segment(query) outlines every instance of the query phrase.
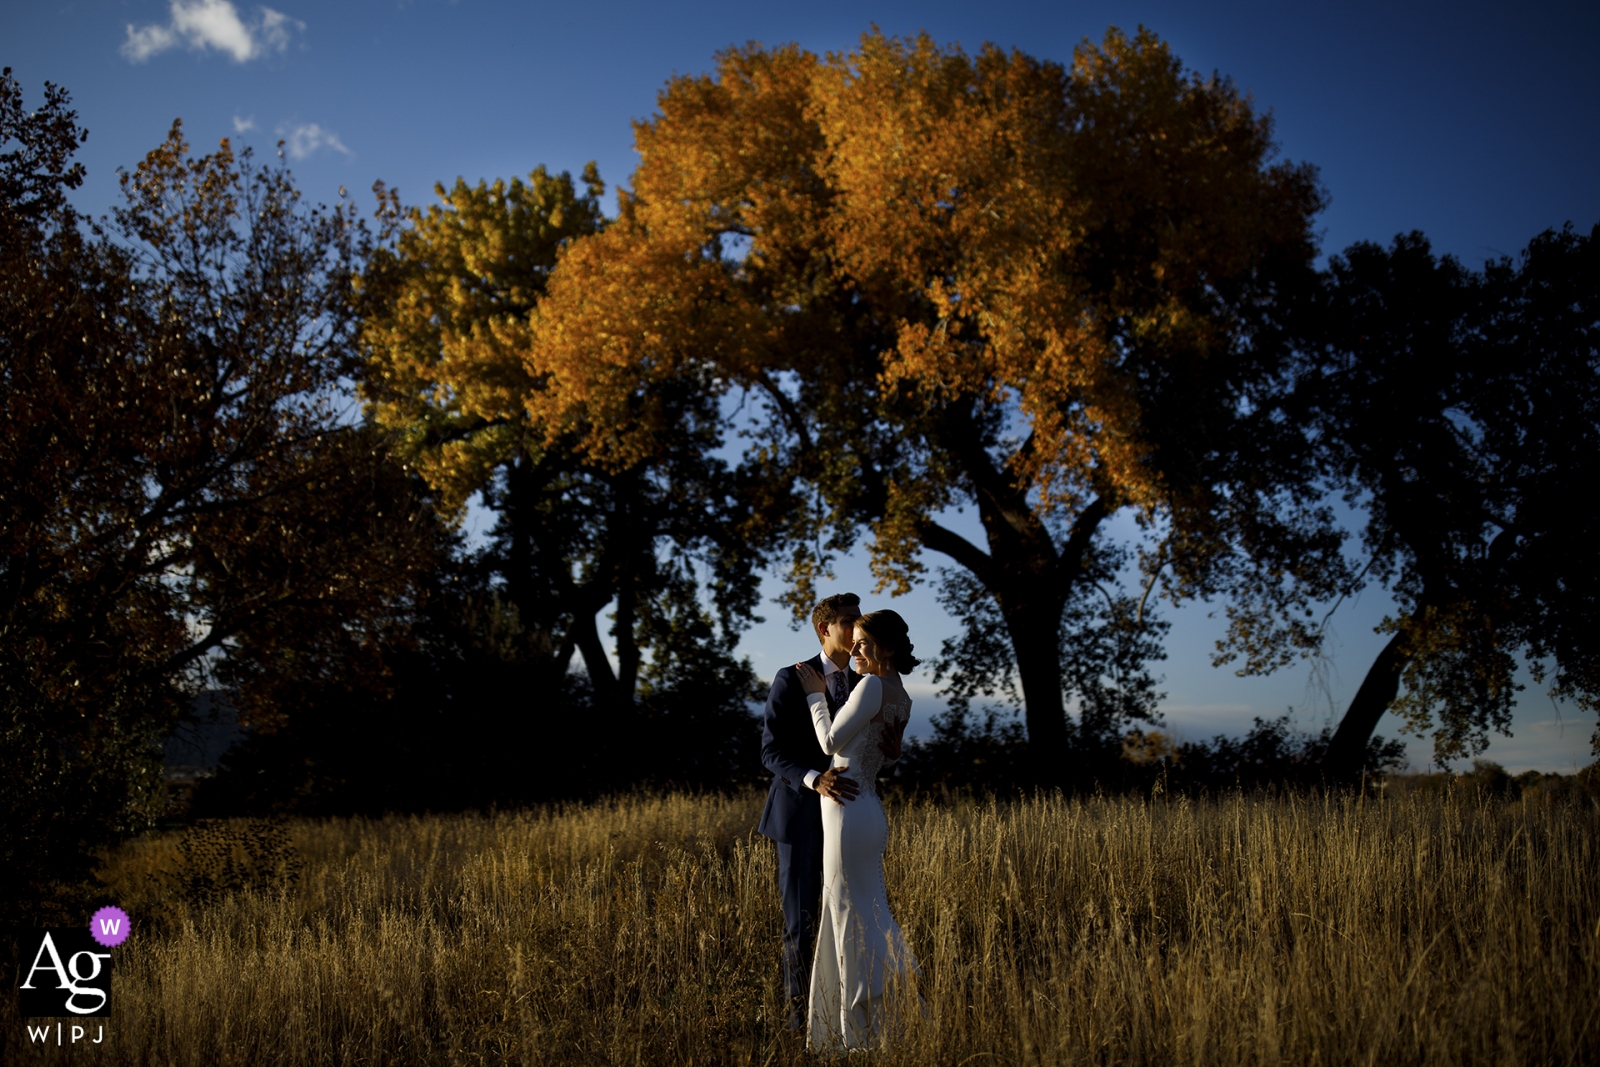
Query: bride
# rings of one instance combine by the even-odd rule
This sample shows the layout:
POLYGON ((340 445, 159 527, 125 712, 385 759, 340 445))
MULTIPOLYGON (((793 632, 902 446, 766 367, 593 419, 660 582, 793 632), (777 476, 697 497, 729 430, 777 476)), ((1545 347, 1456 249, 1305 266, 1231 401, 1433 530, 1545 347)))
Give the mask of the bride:
POLYGON ((852 653, 861 681, 830 723, 822 675, 807 664, 797 664, 796 672, 806 692, 819 742, 837 769, 847 769, 860 788, 855 801, 823 803, 823 892, 810 988, 808 1046, 813 1049, 862 1048, 882 1043, 886 1032, 885 983, 891 973, 914 970, 917 966, 889 909, 881 859, 887 840, 887 821, 874 781, 886 757, 879 740, 891 755, 898 753, 912 703, 899 677, 917 666, 903 618, 891 609, 862 615, 855 623, 852 653))

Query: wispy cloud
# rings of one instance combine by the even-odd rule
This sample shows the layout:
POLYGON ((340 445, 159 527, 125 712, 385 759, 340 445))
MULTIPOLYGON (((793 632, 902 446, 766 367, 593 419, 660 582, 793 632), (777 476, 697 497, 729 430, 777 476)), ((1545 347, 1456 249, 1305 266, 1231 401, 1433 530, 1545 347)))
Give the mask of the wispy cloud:
POLYGON ((353 154, 341 141, 335 132, 325 129, 315 122, 292 126, 280 126, 277 131, 284 139, 286 150, 293 159, 300 160, 308 157, 323 147, 330 148, 347 156, 353 154))
POLYGON ((256 125, 253 116, 248 118, 242 118, 236 115, 232 118, 232 123, 236 133, 241 134, 255 129, 256 125))
POLYGON ((305 23, 270 8, 263 7, 259 9, 262 14, 258 29, 259 41, 265 47, 280 52, 284 51, 289 44, 291 32, 304 32, 305 23))
POLYGON ((167 50, 176 43, 176 36, 170 28, 156 25, 150 25, 137 29, 129 23, 127 27, 127 39, 121 49, 122 54, 132 62, 142 62, 151 56, 167 50))
POLYGON ((229 54, 235 62, 243 63, 271 52, 283 52, 288 47, 292 34, 305 30, 305 23, 268 7, 258 7, 259 16, 253 21, 246 23, 230 0, 170 0, 171 20, 165 25, 152 24, 137 28, 131 24, 126 26, 127 38, 120 51, 131 62, 141 62, 181 44, 198 51, 213 49, 229 54))

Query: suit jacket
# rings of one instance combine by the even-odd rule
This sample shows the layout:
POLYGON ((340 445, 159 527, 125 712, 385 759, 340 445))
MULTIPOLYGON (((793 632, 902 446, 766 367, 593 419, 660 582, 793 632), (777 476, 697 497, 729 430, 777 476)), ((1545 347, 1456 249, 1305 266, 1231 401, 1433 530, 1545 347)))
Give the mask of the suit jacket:
MULTIPOLYGON (((805 775, 810 770, 826 771, 832 762, 818 744, 807 697, 793 666, 785 666, 775 674, 764 717, 762 739, 762 763, 774 775, 758 829, 760 833, 782 843, 799 844, 821 836, 820 795, 805 785, 805 775)), ((847 685, 853 690, 860 676, 847 667, 847 685)), ((808 662, 820 673, 823 669, 821 653, 808 662)))

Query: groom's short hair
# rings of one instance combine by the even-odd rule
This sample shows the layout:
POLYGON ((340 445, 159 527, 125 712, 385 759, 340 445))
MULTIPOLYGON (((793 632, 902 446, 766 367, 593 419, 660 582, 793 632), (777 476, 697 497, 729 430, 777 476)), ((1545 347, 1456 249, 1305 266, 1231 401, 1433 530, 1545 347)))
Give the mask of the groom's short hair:
POLYGON ((820 630, 831 625, 843 615, 860 616, 860 597, 853 593, 840 593, 826 597, 815 606, 812 617, 813 629, 821 641, 820 630))

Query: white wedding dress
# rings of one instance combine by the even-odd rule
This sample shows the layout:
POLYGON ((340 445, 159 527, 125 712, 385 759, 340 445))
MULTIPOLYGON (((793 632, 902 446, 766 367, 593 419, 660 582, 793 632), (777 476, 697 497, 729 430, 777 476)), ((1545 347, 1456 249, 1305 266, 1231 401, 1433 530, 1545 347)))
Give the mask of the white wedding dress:
POLYGON ((886 730, 909 718, 910 698, 903 695, 885 707, 883 679, 868 674, 858 684, 830 724, 825 698, 817 693, 809 707, 821 746, 860 788, 857 798, 842 804, 825 797, 822 802, 823 842, 823 889, 809 999, 808 1045, 813 1049, 864 1048, 882 1044, 886 1032, 885 981, 892 974, 916 969, 916 963, 888 906, 881 858, 887 842, 887 819, 876 789, 876 777, 886 758, 878 746, 886 730))

